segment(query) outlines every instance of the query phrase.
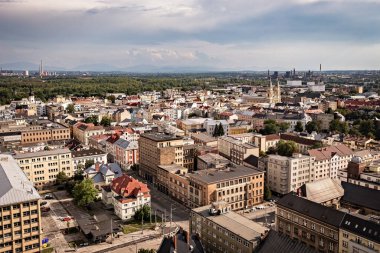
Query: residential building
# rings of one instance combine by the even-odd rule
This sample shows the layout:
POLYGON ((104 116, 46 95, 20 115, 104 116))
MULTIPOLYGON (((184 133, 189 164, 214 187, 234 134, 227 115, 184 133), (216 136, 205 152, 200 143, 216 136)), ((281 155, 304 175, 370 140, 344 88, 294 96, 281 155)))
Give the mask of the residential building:
POLYGON ((80 122, 73 126, 73 137, 82 143, 82 144, 87 145, 89 144, 89 140, 88 139, 90 136, 99 135, 105 134, 105 130, 103 126, 96 126, 93 124, 92 123, 88 124, 80 122))
POLYGON ((189 173, 188 176, 190 184, 189 191, 189 195, 190 207, 196 207, 208 205, 216 201, 225 201, 231 210, 238 210, 253 206, 263 202, 264 192, 264 172, 258 171, 254 169, 239 165, 231 167, 228 167, 224 169, 210 169, 189 173))
MULTIPOLYGON (((190 118, 192 119, 180 120, 177 123, 177 124, 180 129, 183 130, 185 135, 189 135, 190 132, 196 132, 204 129, 204 123, 206 120, 206 118, 190 118)), ((211 118, 210 120, 212 120, 211 118)))
POLYGON ((11 155, 0 154, 0 228, 0 252, 4 253, 9 252, 19 252, 32 253, 41 252, 42 248, 42 233, 40 203, 41 198, 37 191, 11 155))
POLYGON ((230 163, 230 161, 224 157, 218 154, 212 153, 208 153, 203 155, 197 156, 197 170, 202 170, 214 168, 218 169, 227 167, 230 163))
POLYGON ((219 137, 218 140, 218 150, 221 155, 229 159, 234 163, 239 164, 243 164, 244 159, 248 157, 250 155, 259 156, 259 147, 253 144, 249 143, 245 143, 241 140, 236 139, 228 136, 224 137, 219 137))
POLYGON ((313 157, 314 157, 315 161, 314 165, 315 171, 314 176, 315 180, 326 178, 338 178, 343 181, 347 181, 347 170, 348 162, 352 159, 354 152, 343 144, 338 144, 338 145, 308 150, 308 154, 313 157), (342 172, 346 172, 345 174, 342 172))
POLYGON ((298 152, 302 153, 303 154, 307 154, 307 150, 320 146, 322 146, 322 142, 320 141, 310 139, 302 137, 292 133, 284 133, 280 135, 280 139, 286 141, 292 141, 295 143, 298 150, 298 152))
POLYGON ((359 218, 350 214, 346 214, 341 224, 339 233, 339 252, 344 253, 354 252, 367 253, 375 253, 380 252, 380 226, 378 223, 359 218))
POLYGON ((314 158, 310 156, 307 156, 299 154, 295 154, 291 157, 276 155, 268 155, 267 175, 267 179, 268 185, 271 190, 275 192, 283 195, 296 190, 304 184, 314 181, 314 158))
POLYGON ((216 126, 218 126, 222 125, 224 135, 228 135, 229 133, 229 125, 227 121, 225 120, 218 120, 206 119, 203 124, 203 128, 206 129, 206 133, 211 136, 213 137, 216 126))
POLYGON ((88 169, 84 167, 86 163, 87 162, 92 161, 95 163, 99 162, 102 163, 107 163, 107 153, 101 150, 93 148, 88 148, 90 149, 84 149, 76 151, 72 151, 73 168, 75 172, 78 168, 78 166, 82 166, 82 169, 88 169))
POLYGON ((115 147, 114 161, 117 163, 125 170, 129 169, 132 165, 139 163, 138 141, 128 141, 124 139, 120 138, 113 144, 115 147))
POLYGON ((198 235, 203 245, 206 252, 222 253, 227 252, 252 253, 260 243, 268 231, 267 228, 253 221, 230 210, 223 201, 212 204, 192 209, 190 213, 190 233, 198 235))
POLYGON ((118 177, 122 176, 122 171, 120 167, 117 163, 110 163, 106 164, 98 162, 96 162, 96 163, 89 167, 84 170, 84 177, 92 180, 96 189, 100 190, 102 186, 110 184, 112 180, 118 177))
POLYGON ((71 151, 68 149, 56 149, 54 150, 42 151, 30 153, 19 153, 14 156, 15 159, 30 181, 34 183, 35 187, 40 188, 46 185, 51 185, 55 183, 57 174, 60 172, 64 172, 68 177, 72 177, 74 175, 74 171, 71 151))
POLYGON ((140 158, 139 167, 139 174, 150 182, 154 183, 157 178, 157 166, 162 165, 166 165, 175 164, 183 166, 183 139, 179 137, 174 136, 160 133, 155 133, 147 133, 141 134, 138 142, 139 144, 139 160, 140 158))
POLYGON ((215 147, 217 147, 218 143, 217 145, 218 141, 217 138, 216 138, 204 133, 193 133, 195 134, 191 134, 191 138, 193 139, 196 144, 208 146, 215 147))
POLYGON ((111 203, 114 207, 115 213, 119 218, 123 220, 127 220, 132 219, 136 211, 140 209, 145 205, 150 206, 151 199, 150 192, 146 184, 144 184, 130 176, 126 175, 121 176, 116 178, 111 182, 110 187, 102 187, 102 198, 104 203, 111 203))
POLYGON ((345 213, 334 209, 294 195, 291 192, 283 197, 277 202, 276 223, 277 231, 286 235, 292 239, 296 239, 321 252, 339 252, 339 227, 343 220, 345 213))

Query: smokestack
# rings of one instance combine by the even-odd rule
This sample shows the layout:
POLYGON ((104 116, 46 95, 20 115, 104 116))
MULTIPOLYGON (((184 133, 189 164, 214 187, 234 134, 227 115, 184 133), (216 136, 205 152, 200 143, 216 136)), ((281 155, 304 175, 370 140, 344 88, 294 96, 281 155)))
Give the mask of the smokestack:
POLYGON ((321 63, 320 66, 320 73, 322 69, 321 63))

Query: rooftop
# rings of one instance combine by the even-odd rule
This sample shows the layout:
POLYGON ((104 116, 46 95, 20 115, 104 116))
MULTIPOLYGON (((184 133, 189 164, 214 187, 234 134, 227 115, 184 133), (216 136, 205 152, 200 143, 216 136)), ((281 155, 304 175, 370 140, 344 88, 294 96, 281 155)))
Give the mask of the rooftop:
POLYGON ((174 135, 167 134, 163 133, 155 133, 149 132, 151 133, 142 133, 140 137, 149 139, 153 141, 159 142, 164 141, 180 140, 182 139, 181 137, 177 137, 174 135))
POLYGON ((90 156, 97 155, 103 155, 107 154, 103 151, 98 149, 92 148, 88 149, 84 149, 79 151, 72 151, 72 156, 73 158, 80 157, 90 156))
POLYGON ((23 202, 40 199, 41 197, 33 186, 33 183, 28 180, 28 179, 17 163, 11 155, 0 154, 0 206, 11 205, 11 204, 23 202))
POLYGON ((308 150, 309 155, 315 157, 317 161, 320 160, 324 160, 331 159, 334 155, 345 156, 353 155, 354 153, 352 150, 345 145, 343 144, 338 144, 340 145, 326 147, 315 149, 308 150))
POLYGON ((260 240, 261 236, 265 234, 268 229, 265 227, 255 222, 250 220, 247 218, 236 213, 231 211, 223 214, 217 215, 210 215, 209 210, 210 206, 205 206, 197 208, 191 210, 197 213, 202 216, 208 219, 227 230, 244 239, 248 241, 255 241, 260 240))
POLYGON ((71 151, 70 150, 65 148, 66 149, 58 149, 42 151, 26 153, 19 153, 14 156, 15 159, 21 159, 28 158, 45 156, 56 155, 71 153, 71 151))

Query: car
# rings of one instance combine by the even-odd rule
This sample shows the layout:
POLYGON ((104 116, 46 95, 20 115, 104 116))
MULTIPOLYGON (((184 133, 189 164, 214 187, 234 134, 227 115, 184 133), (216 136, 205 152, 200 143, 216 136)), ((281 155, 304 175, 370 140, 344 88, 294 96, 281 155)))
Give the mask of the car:
POLYGON ((249 209, 246 209, 245 208, 244 213, 248 213, 252 210, 249 209))
POLYGON ((49 202, 45 201, 42 201, 40 204, 40 206, 43 206, 47 204, 49 202))
POLYGON ((251 208, 252 211, 256 211, 257 209, 254 207, 251 208))
POLYGON ((46 199, 53 199, 53 198, 52 194, 47 194, 43 197, 46 199))
POLYGON ((61 217, 61 220, 64 221, 70 221, 74 218, 70 216, 65 216, 67 217, 61 217))
POLYGON ((260 205, 256 207, 257 209, 262 210, 260 209, 265 209, 265 206, 261 205, 260 205))

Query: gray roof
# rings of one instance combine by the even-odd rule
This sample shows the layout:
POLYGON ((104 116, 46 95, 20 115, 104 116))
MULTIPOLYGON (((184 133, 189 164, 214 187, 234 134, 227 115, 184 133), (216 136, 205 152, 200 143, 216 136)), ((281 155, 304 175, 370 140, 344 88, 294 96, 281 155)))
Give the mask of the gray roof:
POLYGON ((323 203, 327 201, 329 201, 336 198, 340 198, 344 195, 344 191, 341 185, 340 186, 340 181, 336 179, 335 180, 330 178, 326 178, 324 179, 318 180, 314 182, 307 183, 302 186, 301 187, 302 195, 308 199, 317 203, 323 203))
POLYGON ((15 159, 20 159, 36 157, 53 155, 57 155, 71 153, 71 151, 70 150, 65 148, 66 149, 58 149, 42 151, 37 152, 23 153, 19 153, 14 156, 15 159))
POLYGON ((77 151, 72 151, 72 157, 75 158, 88 156, 99 155, 103 155, 107 154, 103 151, 98 149, 92 148, 88 149, 85 149, 77 151))
POLYGON ((164 141, 179 140, 183 138, 179 137, 175 137, 177 136, 161 133, 144 133, 139 136, 142 137, 149 139, 153 141, 160 142, 164 141))
POLYGON ((341 225, 341 228, 345 230, 349 231, 359 236, 370 239, 371 241, 375 241, 376 243, 380 243, 380 225, 374 222, 373 222, 348 214, 347 213, 341 225))
POLYGON ((27 177, 18 165, 17 163, 11 155, 0 154, 0 206, 10 205, 11 204, 23 202, 40 199, 41 197, 33 186, 33 183, 29 181, 27 177))
POLYGON ((342 198, 342 202, 344 203, 348 203, 351 205, 371 209, 376 211, 380 211, 380 204, 379 191, 374 189, 372 189, 365 187, 342 181, 342 186, 344 189, 344 195, 342 198))

